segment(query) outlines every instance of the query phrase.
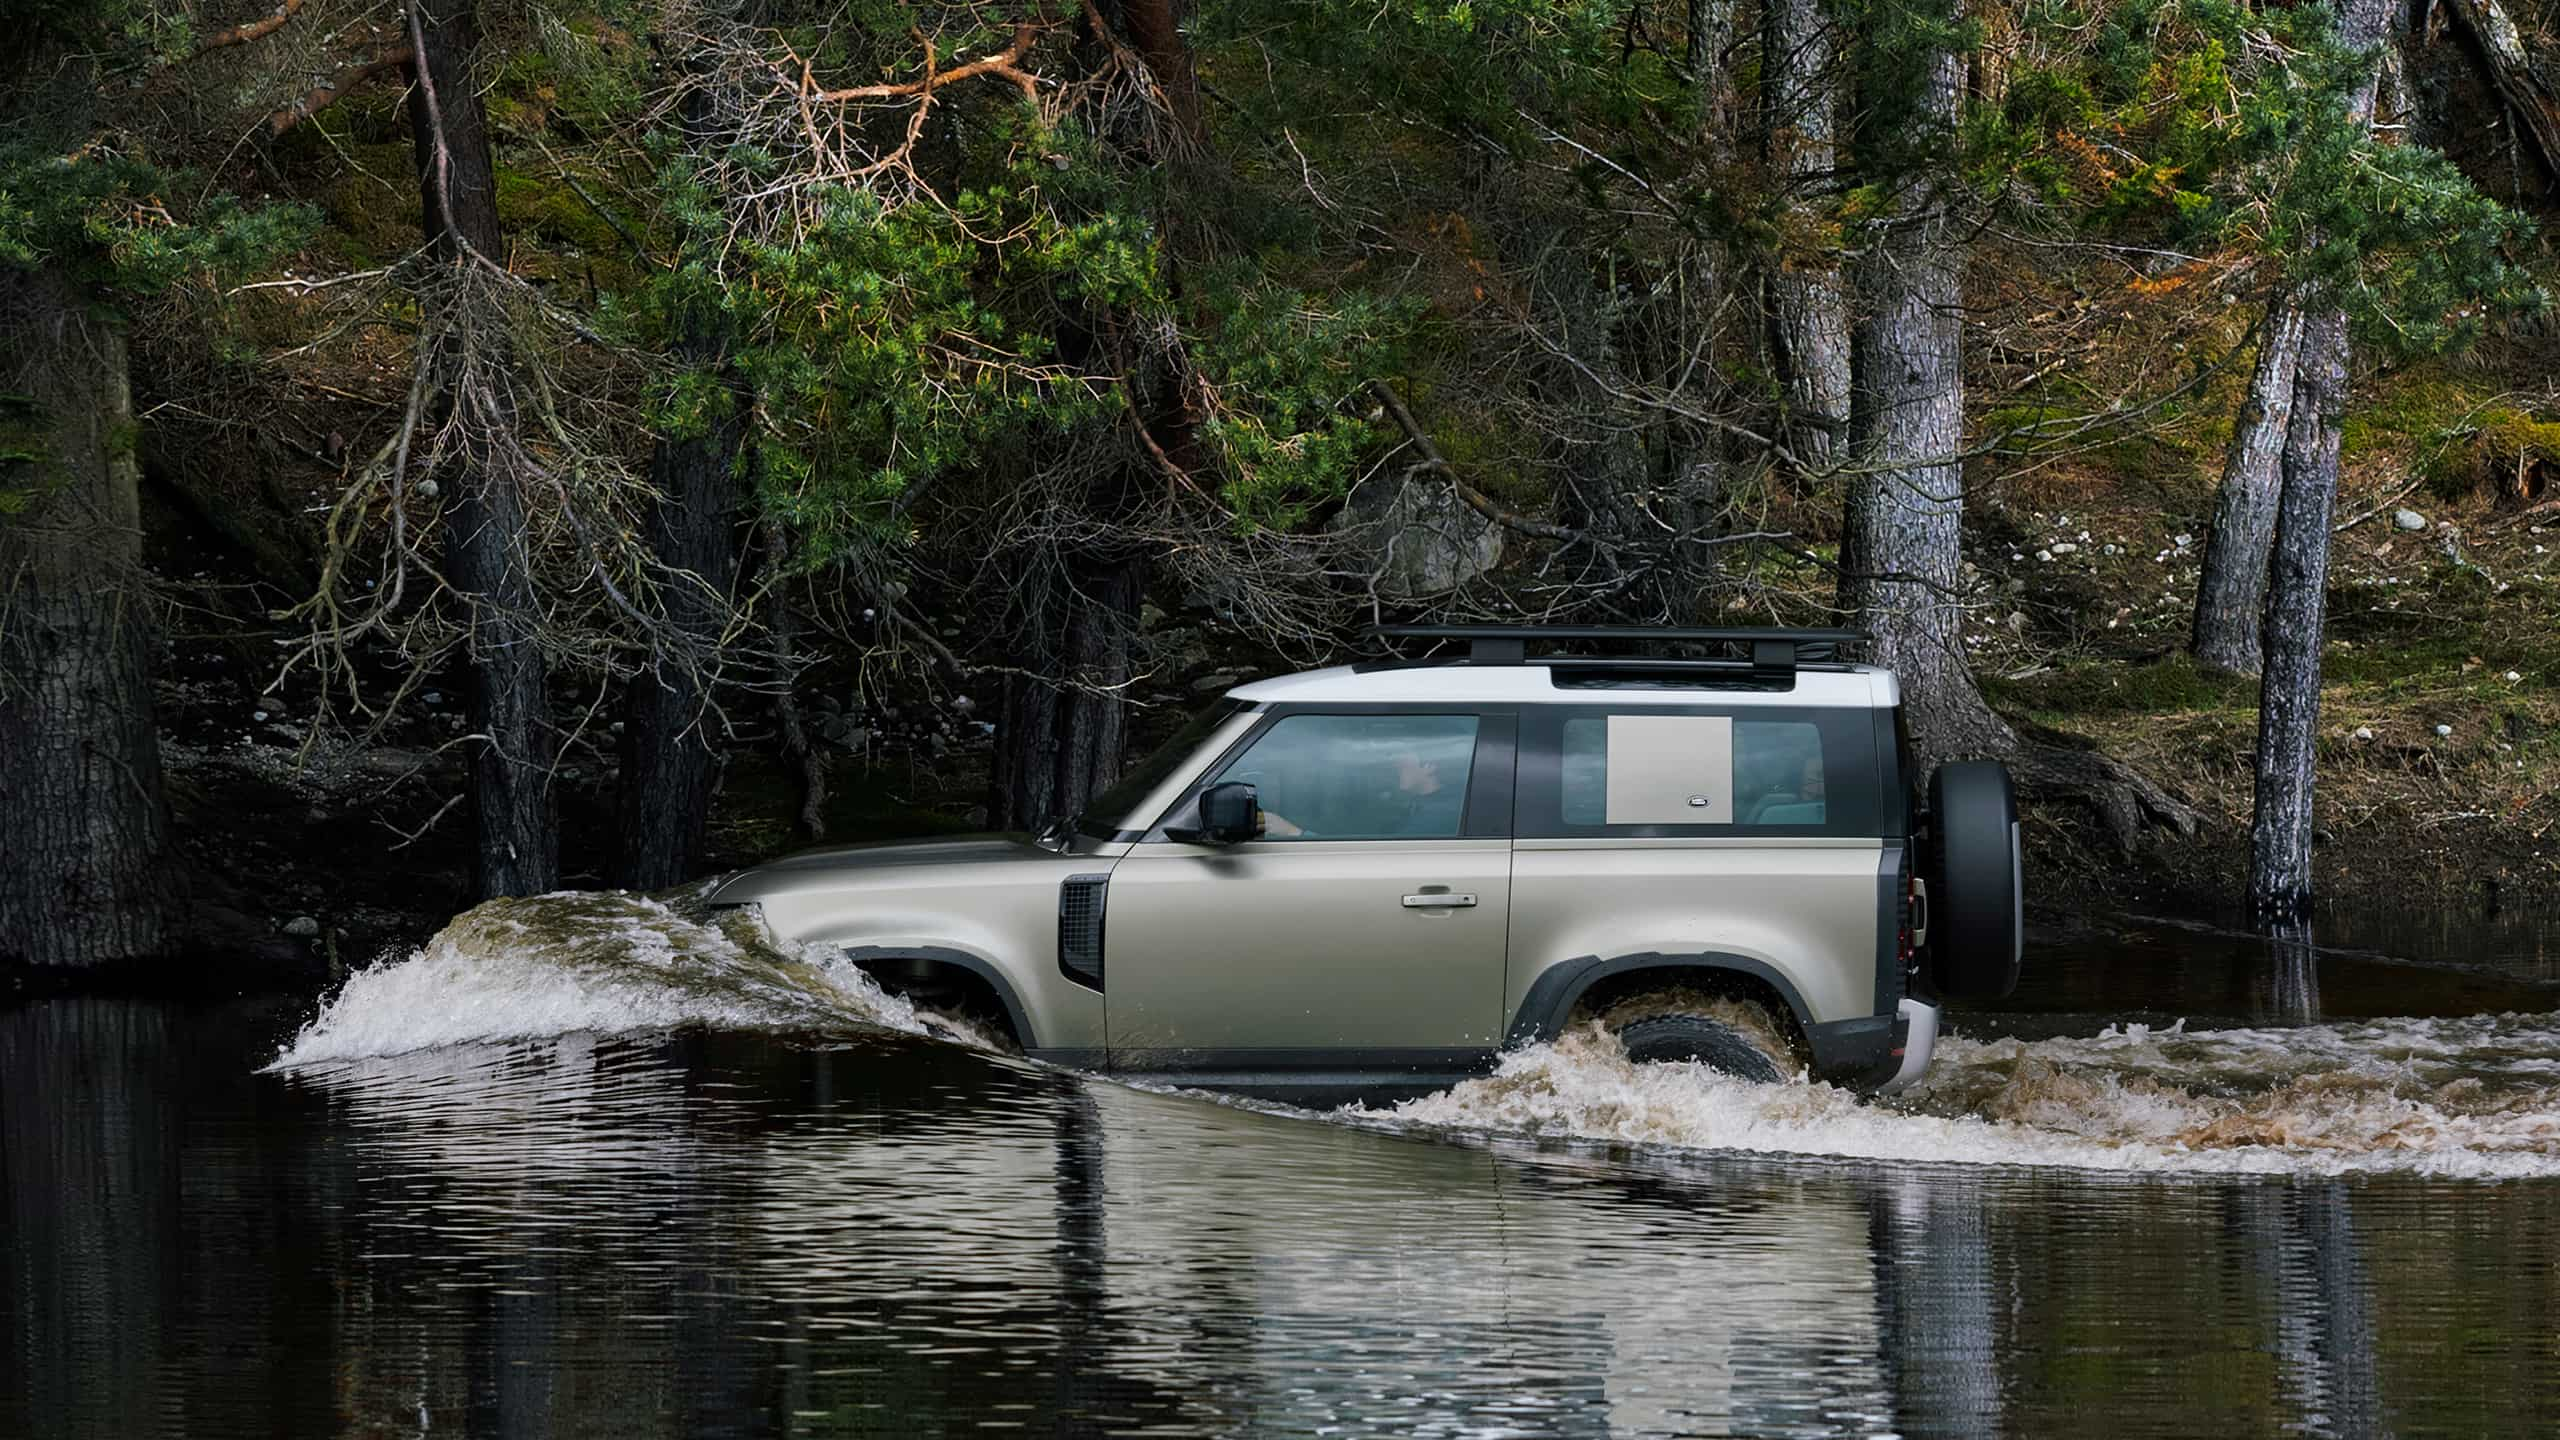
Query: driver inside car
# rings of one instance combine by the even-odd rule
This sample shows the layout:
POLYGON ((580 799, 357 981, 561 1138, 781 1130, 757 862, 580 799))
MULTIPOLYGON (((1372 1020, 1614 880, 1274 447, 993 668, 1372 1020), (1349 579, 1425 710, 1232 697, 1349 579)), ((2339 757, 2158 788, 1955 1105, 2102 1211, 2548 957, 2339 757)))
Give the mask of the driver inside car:
POLYGON ((1408 744, 1389 753, 1385 764, 1368 767, 1367 783, 1326 812, 1324 825, 1302 824, 1268 808, 1262 811, 1266 838, 1442 838, 1457 834, 1464 798, 1462 790, 1444 781, 1439 762, 1408 744))

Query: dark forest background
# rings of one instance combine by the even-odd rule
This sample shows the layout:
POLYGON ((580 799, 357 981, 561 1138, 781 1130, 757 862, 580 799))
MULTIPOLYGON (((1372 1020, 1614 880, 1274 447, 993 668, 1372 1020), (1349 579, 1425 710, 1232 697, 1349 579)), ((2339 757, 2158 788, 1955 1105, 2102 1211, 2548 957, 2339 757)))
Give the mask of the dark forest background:
POLYGON ((2038 888, 2051 898, 2158 895, 2280 919, 2375 882, 2422 903, 2497 905, 2552 888, 2560 671, 2560 402, 2547 225, 2560 184, 2560 61, 2552 0, 2241 6, 2214 0, 1035 0, 1024 3, 544 0, 11 0, 0 113, 0 960, 51 968, 211 954, 353 959, 483 896, 606 884, 655 889, 802 842, 961 828, 1037 830, 1074 810, 1189 708, 1241 678, 1375 652, 1365 627, 1392 620, 1855 625, 1902 675, 1923 754, 2005 758, 2028 796, 2038 888))

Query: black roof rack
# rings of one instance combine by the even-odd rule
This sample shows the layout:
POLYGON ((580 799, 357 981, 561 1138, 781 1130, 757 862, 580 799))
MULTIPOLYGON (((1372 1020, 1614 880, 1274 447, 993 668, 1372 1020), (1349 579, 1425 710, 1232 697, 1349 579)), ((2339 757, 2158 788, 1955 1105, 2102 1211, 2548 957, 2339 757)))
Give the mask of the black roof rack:
MULTIPOLYGON (((1467 661, 1482 664, 1518 664, 1526 662, 1528 643, 1590 641, 1628 645, 1713 644, 1745 648, 1752 671, 1765 675, 1792 674, 1799 662, 1830 661, 1841 646, 1863 642, 1869 637, 1855 630, 1758 627, 1705 628, 1683 627, 1398 624, 1373 627, 1372 633, 1380 638, 1469 642, 1467 661)), ((1690 664, 1706 668, 1720 662, 1673 661, 1661 656, 1630 655, 1605 657, 1558 657, 1558 663, 1580 666, 1615 664, 1690 664)))

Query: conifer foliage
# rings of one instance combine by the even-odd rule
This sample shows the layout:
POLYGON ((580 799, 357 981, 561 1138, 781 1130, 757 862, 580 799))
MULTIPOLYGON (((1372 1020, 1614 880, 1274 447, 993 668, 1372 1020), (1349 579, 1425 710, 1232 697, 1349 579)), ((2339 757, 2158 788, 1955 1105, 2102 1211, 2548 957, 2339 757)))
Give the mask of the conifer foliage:
MULTIPOLYGON (((783 750, 814 834, 846 719, 891 695, 961 698, 990 725, 988 820, 1036 830, 1116 777, 1163 615, 1277 660, 1324 658, 1377 618, 1852 621, 1902 674, 1927 756, 2005 755, 2036 798, 2092 807, 2122 844, 2192 816, 2172 787, 1992 708, 1972 655, 2000 602, 1979 546, 2010 477, 2108 452, 2205 413, 2232 418, 2191 643, 2207 665, 2268 676, 2259 804, 2279 909, 2302 893, 2324 537, 2356 355, 2410 364, 2492 339, 2538 303, 2533 229, 2452 159, 2372 122, 2383 58, 2421 43, 2369 2, 2255 9, 2217 0, 1951 5, 1938 0, 1502 0, 1465 5, 1294 0, 573 0, 46 1, 7 84, 0 154, 0 275, 92 342, 82 387, 0 394, 0 546, 19 594, 41 593, 47 518, 135 487, 117 374, 130 364, 155 436, 256 495, 247 457, 286 414, 331 442, 280 453, 314 504, 271 520, 311 557, 273 599, 277 674, 359 739, 465 675, 478 887, 493 894, 562 884, 553 807, 563 766, 600 762, 620 776, 615 880, 664 886, 695 870, 724 754, 768 742, 783 750), (99 459, 65 460, 75 418, 99 459)), ((0 721, 25 733, 104 725, 0 680, 0 721)), ((148 781, 148 678, 115 659, 130 750, 121 768, 148 781)), ((101 594, 142 594, 138 553, 93 527, 73 542, 116 557, 101 594)), ((104 894, 73 855, 37 887, 104 894)), ((128 535, 130 498, 78 510, 128 535)))

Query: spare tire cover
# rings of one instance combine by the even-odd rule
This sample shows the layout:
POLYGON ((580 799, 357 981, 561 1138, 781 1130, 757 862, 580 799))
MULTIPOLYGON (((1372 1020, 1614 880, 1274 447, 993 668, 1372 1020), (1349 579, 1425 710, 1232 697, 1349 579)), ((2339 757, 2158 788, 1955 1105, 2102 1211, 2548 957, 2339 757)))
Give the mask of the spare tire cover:
POLYGON ((1945 764, 1936 771, 1929 786, 1928 926, 1933 977, 1942 995, 1971 1002, 2008 997, 2018 980, 2022 943, 2022 881, 2014 791, 2005 767, 1995 762, 1970 761, 1945 764))

